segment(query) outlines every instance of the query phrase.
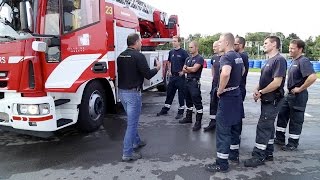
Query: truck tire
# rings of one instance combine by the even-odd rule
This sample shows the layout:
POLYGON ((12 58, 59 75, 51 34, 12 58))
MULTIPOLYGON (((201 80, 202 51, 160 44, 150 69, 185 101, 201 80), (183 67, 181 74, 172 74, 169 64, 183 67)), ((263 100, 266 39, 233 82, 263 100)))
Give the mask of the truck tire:
POLYGON ((103 124, 103 120, 105 115, 106 103, 106 98, 105 91, 102 86, 98 81, 91 81, 86 87, 83 94, 80 106, 79 107, 78 126, 81 131, 86 132, 92 132, 97 130, 103 124))
POLYGON ((167 90, 167 86, 169 82, 168 68, 167 70, 166 68, 165 73, 163 83, 161 83, 161 84, 157 86, 158 91, 163 92, 165 92, 167 90))

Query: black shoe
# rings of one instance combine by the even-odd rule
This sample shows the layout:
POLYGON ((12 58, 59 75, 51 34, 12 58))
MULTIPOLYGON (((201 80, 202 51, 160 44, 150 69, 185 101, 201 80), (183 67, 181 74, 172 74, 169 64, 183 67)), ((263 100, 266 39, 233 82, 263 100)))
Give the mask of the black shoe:
POLYGON ((195 131, 197 131, 201 129, 201 121, 196 121, 194 125, 192 130, 195 131))
POLYGON ((276 138, 274 140, 274 144, 281 145, 285 145, 285 141, 284 140, 280 140, 276 138))
POLYGON ((183 114, 180 114, 178 113, 175 118, 175 119, 179 119, 183 118, 183 114))
POLYGON ((135 161, 142 158, 142 155, 138 153, 132 153, 132 155, 130 156, 122 156, 122 161, 124 162, 128 162, 135 161))
POLYGON ((284 151, 296 151, 297 149, 297 147, 287 144, 288 145, 283 146, 281 149, 284 151))
POLYGON ((240 164, 238 163, 240 163, 239 158, 240 157, 236 157, 234 158, 228 158, 228 160, 232 163, 240 164))
POLYGON ((215 173, 216 172, 221 172, 225 173, 228 172, 228 168, 223 168, 219 165, 218 165, 215 163, 211 164, 209 164, 205 166, 205 168, 207 171, 215 173))
POLYGON ((273 155, 267 155, 265 159, 263 160, 266 161, 273 161, 274 159, 273 160, 273 155))
POLYGON ((256 167, 262 165, 264 165, 264 161, 260 160, 257 158, 254 157, 250 159, 244 161, 244 166, 247 167, 256 167))
POLYGON ((134 145, 133 149, 136 151, 137 150, 145 146, 146 146, 146 142, 144 141, 140 141, 140 142, 138 145, 134 145))
POLYGON ((168 111, 166 111, 162 109, 158 114, 157 112, 157 116, 159 116, 168 114, 168 111))
POLYGON ((215 119, 211 119, 209 125, 208 126, 204 128, 204 132, 211 131, 213 131, 216 127, 216 120, 215 119))
POLYGON ((179 120, 180 125, 181 124, 192 123, 192 120, 190 119, 185 118, 181 120, 179 120))

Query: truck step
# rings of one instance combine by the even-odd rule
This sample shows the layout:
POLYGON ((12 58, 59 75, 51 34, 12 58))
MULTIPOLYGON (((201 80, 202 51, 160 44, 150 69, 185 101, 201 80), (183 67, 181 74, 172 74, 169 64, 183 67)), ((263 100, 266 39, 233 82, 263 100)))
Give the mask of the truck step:
POLYGON ((67 103, 70 102, 70 99, 58 99, 54 101, 55 105, 55 106, 59 106, 67 103))
POLYGON ((62 118, 58 120, 57 121, 57 127, 59 127, 63 126, 72 122, 72 119, 66 119, 62 118))

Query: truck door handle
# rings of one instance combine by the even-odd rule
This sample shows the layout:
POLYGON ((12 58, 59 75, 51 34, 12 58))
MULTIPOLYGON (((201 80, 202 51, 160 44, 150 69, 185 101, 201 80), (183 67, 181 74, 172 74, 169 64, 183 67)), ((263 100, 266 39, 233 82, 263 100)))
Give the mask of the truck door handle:
POLYGON ((92 71, 95 73, 106 73, 107 71, 107 66, 106 62, 96 62, 93 66, 92 71))

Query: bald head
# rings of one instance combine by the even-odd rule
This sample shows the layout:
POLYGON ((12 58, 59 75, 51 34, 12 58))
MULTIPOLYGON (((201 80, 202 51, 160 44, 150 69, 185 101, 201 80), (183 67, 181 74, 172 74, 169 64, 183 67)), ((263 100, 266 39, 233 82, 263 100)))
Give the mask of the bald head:
POLYGON ((220 53, 219 52, 219 42, 217 41, 216 40, 213 44, 213 52, 216 54, 220 53))

